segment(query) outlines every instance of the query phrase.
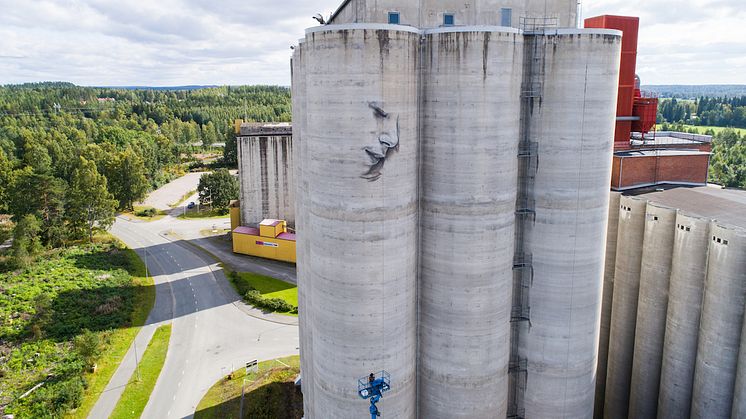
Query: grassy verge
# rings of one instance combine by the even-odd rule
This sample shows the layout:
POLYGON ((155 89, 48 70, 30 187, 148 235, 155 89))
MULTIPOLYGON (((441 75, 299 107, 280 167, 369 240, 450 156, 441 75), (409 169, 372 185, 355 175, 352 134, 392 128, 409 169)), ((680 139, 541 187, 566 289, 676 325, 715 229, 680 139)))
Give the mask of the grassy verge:
MULTIPOLYGON (((727 129, 731 129, 743 136, 746 135, 746 129, 740 128, 732 128, 709 126, 685 125, 669 124, 671 129, 680 129, 683 125, 683 129, 688 130, 692 129, 697 131, 699 135, 700 134, 704 134, 708 130, 712 130, 716 135, 727 129)), ((661 130, 663 125, 657 125, 657 130, 661 130)))
POLYGON ((221 214, 216 210, 199 211, 191 210, 187 210, 186 213, 178 215, 178 219, 221 219, 230 217, 229 213, 225 214, 221 214))
POLYGON ((259 363, 259 372, 246 375, 245 369, 241 369, 222 379, 211 388, 200 402, 195 413, 195 419, 239 418, 242 385, 246 378, 243 418, 298 419, 302 417, 302 394, 294 387, 294 380, 300 370, 298 355, 259 363))
POLYGON ((2 414, 14 414, 17 418, 40 417, 86 417, 113 374, 132 340, 147 317, 155 299, 155 289, 151 281, 144 279, 144 268, 135 253, 107 234, 98 234, 93 243, 72 243, 69 247, 45 252, 20 269, 9 269, 5 260, 0 261, 0 360, 0 405, 2 414), (21 400, 20 395, 35 387, 34 391, 21 400))
POLYGON ((155 221, 159 220, 163 218, 167 215, 166 211, 161 210, 159 211, 152 207, 144 206, 135 206, 132 212, 125 212, 121 214, 131 219, 136 219, 142 221, 148 222, 155 221))
POLYGON ((128 419, 140 417, 148 401, 165 362, 168 349, 171 332, 171 325, 160 326, 155 332, 139 363, 139 367, 141 379, 137 381, 137 372, 134 372, 109 419, 128 419))
POLYGON ((190 190, 190 191, 184 194, 177 202, 170 204, 169 205, 170 208, 173 208, 181 206, 184 202, 192 196, 197 193, 197 190, 190 190))
POLYGON ((297 316, 298 299, 297 292, 297 286, 277 279, 257 274, 245 272, 230 272, 228 276, 236 291, 249 303, 259 308, 293 316, 297 316), (286 304, 280 304, 272 300, 280 300, 286 304), (288 306, 293 307, 288 310, 288 306))
POLYGON ((84 377, 88 384, 84 392, 82 401, 80 406, 68 415, 69 418, 82 419, 86 418, 90 412, 113 375, 119 366, 121 361, 145 322, 155 302, 155 289, 152 277, 146 277, 145 265, 134 251, 126 248, 125 254, 132 268, 133 282, 138 287, 135 305, 132 314, 132 327, 111 331, 109 347, 103 357, 99 359, 96 373, 87 373, 84 377))

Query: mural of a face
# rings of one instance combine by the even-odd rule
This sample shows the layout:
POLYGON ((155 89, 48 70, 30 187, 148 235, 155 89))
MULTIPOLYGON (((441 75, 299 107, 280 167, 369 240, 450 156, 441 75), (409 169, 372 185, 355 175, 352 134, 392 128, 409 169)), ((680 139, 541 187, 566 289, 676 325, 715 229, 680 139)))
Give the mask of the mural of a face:
POLYGON ((369 102, 368 107, 372 109, 374 117, 381 122, 382 127, 375 140, 375 144, 364 147, 363 149, 369 159, 370 164, 368 171, 364 173, 361 177, 371 182, 376 181, 382 176, 382 170, 386 160, 393 151, 398 151, 399 147, 399 115, 395 117, 383 110, 381 106, 376 102, 369 102))

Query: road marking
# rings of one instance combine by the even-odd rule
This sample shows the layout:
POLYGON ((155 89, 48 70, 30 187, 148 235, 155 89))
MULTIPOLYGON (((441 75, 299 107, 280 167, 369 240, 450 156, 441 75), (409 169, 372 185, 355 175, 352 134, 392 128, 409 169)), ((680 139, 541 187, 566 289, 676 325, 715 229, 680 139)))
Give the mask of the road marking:
POLYGON ((181 387, 182 382, 181 381, 178 383, 178 387, 181 387))
POLYGON ((176 398, 176 395, 174 395, 173 399, 175 402, 176 398))
POLYGON ((185 373, 185 370, 182 370, 182 375, 186 374, 185 373))

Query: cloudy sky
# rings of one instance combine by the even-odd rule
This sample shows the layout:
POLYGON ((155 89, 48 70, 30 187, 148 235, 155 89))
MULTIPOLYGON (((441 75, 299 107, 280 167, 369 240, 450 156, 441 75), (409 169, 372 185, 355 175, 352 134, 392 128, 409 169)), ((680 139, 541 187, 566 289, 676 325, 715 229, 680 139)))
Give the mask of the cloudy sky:
MULTIPOLYGON (((303 36, 303 29, 314 24, 311 16, 318 12, 328 16, 342 0, 0 0, 0 84, 55 80, 68 81, 81 85, 141 85, 162 86, 196 84, 289 84, 290 46, 303 36)), ((638 15, 641 19, 641 27, 638 69, 644 84, 746 84, 746 12, 742 0, 584 0, 584 17, 602 14, 638 15)))

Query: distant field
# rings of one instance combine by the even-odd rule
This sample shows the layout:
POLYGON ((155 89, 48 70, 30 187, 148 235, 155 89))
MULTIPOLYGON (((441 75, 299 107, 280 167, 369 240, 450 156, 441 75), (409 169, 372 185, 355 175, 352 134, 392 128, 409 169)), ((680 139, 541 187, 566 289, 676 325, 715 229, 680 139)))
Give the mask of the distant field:
MULTIPOLYGON (((729 128, 723 127, 706 126, 684 125, 685 129, 693 129, 697 130, 699 134, 704 134, 708 129, 712 129, 716 134, 724 130, 729 128)), ((740 134, 740 135, 745 136, 746 134, 746 129, 740 128, 730 128, 734 130, 740 134)), ((661 125, 658 125, 657 128, 659 130, 661 129, 661 125)))

